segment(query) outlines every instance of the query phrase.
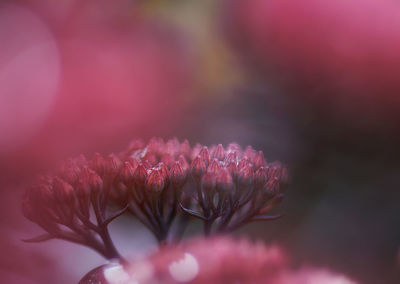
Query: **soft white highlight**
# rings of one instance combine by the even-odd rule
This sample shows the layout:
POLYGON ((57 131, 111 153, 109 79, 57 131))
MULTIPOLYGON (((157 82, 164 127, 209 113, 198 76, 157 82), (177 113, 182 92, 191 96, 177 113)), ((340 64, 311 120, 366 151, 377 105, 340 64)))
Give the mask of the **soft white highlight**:
POLYGON ((169 267, 169 271, 173 279, 179 282, 187 282, 191 281, 198 275, 199 271, 199 265, 197 260, 193 255, 189 253, 185 253, 183 258, 170 264, 169 267))
POLYGON ((138 282, 134 282, 130 281, 130 276, 123 268, 120 264, 111 264, 111 265, 105 268, 103 272, 104 274, 105 279, 111 284, 138 284, 138 282))
POLYGON ((103 271, 104 278, 111 284, 135 284, 152 283, 148 282, 153 278, 154 270, 153 266, 150 262, 146 261, 138 261, 133 264, 126 269, 118 263, 112 263, 106 267, 103 271))

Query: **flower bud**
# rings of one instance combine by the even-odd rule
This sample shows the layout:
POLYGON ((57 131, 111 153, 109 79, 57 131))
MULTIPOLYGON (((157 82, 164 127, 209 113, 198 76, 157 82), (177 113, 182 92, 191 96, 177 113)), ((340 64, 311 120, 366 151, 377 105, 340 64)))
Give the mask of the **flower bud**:
POLYGON ((144 159, 142 160, 147 162, 152 166, 156 165, 158 161, 157 162, 157 158, 156 156, 153 152, 149 152, 150 151, 146 152, 146 153, 143 158, 144 159))
POLYGON ((227 154, 225 160, 225 164, 234 163, 236 165, 238 161, 237 154, 236 152, 231 152, 227 154))
POLYGON ((53 203, 54 199, 54 191, 51 184, 41 183, 43 184, 41 184, 34 188, 32 188, 31 194, 35 194, 35 198, 39 197, 40 202, 43 202, 47 204, 47 205, 51 205, 53 203))
POLYGON ((284 183, 287 183, 289 178, 288 172, 286 168, 280 164, 275 164, 271 169, 271 178, 275 178, 278 179, 284 183))
POLYGON ((207 169, 207 173, 212 173, 216 174, 221 167, 218 161, 219 160, 214 159, 211 163, 207 169))
POLYGON ((71 184, 75 184, 78 180, 79 179, 80 169, 77 165, 73 164, 69 164, 64 167, 62 173, 61 172, 61 177, 66 181, 71 184))
POLYGON ((242 168, 248 167, 252 167, 252 165, 249 159, 247 158, 243 158, 239 161, 238 166, 238 170, 240 170, 242 168))
POLYGON ((143 166, 144 166, 145 169, 151 169, 153 167, 147 160, 143 160, 139 163, 143 166))
POLYGON ((87 175, 87 182, 90 188, 91 194, 99 194, 103 188, 103 181, 99 175, 95 172, 89 169, 88 168, 87 175))
POLYGON ((149 175, 146 182, 146 188, 152 193, 158 194, 161 193, 164 188, 165 183, 165 179, 162 177, 162 173, 158 170, 152 170, 149 175))
POLYGON ((222 145, 223 144, 218 144, 216 148, 215 149, 214 153, 213 158, 221 161, 224 160, 225 156, 225 151, 222 145))
POLYGON ((203 159, 207 166, 208 164, 209 166, 210 160, 210 156, 209 151, 207 147, 203 147, 199 153, 199 156, 203 159))
POLYGON ((231 162, 226 165, 226 169, 228 170, 231 175, 232 176, 236 176, 238 172, 236 163, 231 162))
POLYGON ((120 160, 116 155, 112 154, 110 154, 105 162, 105 172, 111 176, 114 177, 118 174, 119 169, 121 165, 122 164, 120 160))
POLYGON ((229 152, 241 152, 241 148, 239 144, 235 143, 231 143, 227 146, 226 151, 229 152))
POLYGON ((253 182, 254 173, 252 167, 248 165, 245 166, 239 169, 238 176, 238 182, 243 185, 251 185, 253 182))
POLYGON ((270 179, 275 178, 275 177, 279 179, 281 178, 281 174, 282 166, 279 162, 273 162, 268 165, 269 167, 269 177, 270 179))
POLYGON ((163 179, 167 181, 169 178, 169 171, 167 165, 165 165, 162 161, 157 167, 157 168, 159 171, 163 179))
POLYGON ((90 185, 97 186, 99 186, 99 184, 98 178, 101 182, 101 186, 102 184, 102 180, 98 174, 93 170, 87 167, 84 167, 81 171, 80 176, 80 180, 86 182, 90 185))
POLYGON ((162 162, 170 167, 174 164, 174 160, 173 156, 169 153, 164 153, 166 154, 163 154, 161 158, 161 162, 162 162))
POLYGON ((78 181, 76 187, 76 193, 80 200, 85 200, 90 196, 91 192, 91 188, 87 180, 87 179, 81 177, 78 181))
POLYGON ((207 167, 205 162, 203 158, 199 156, 197 156, 193 161, 191 167, 191 171, 193 176, 196 177, 201 177, 206 171, 207 167))
POLYGON ((170 181, 174 186, 179 187, 183 186, 183 185, 185 182, 186 176, 179 162, 175 162, 173 166, 171 168, 169 173, 169 177, 170 181))
POLYGON ((181 155, 178 157, 178 161, 185 175, 187 175, 187 173, 189 170, 189 165, 186 159, 183 155, 181 155))
POLYGON ((254 158, 257 152, 250 146, 247 146, 244 152, 244 157, 245 157, 252 161, 254 158))
POLYGON ((78 207, 83 216, 88 219, 90 214, 89 211, 90 206, 90 202, 89 201, 91 196, 91 192, 89 184, 85 181, 81 180, 77 183, 76 188, 76 192, 78 203, 78 207))
POLYGON ((264 186, 268 179, 268 169, 265 167, 260 167, 255 173, 255 178, 254 176, 255 182, 255 184, 260 186, 264 186))
POLYGON ((146 168, 143 165, 139 164, 134 173, 134 181, 136 185, 140 186, 144 186, 148 175, 147 172, 146 168))
POLYGON ((202 178, 201 182, 202 188, 204 191, 205 192, 209 192, 215 189, 216 183, 216 175, 213 173, 206 173, 202 178))
POLYGON ((94 170, 100 175, 104 175, 105 169, 105 161, 103 157, 98 153, 95 153, 91 161, 90 166, 93 170, 94 170))
POLYGON ((128 162, 130 163, 134 170, 136 170, 136 169, 139 164, 138 160, 137 159, 133 157, 129 157, 127 161, 128 162))
POLYGON ((216 180, 218 189, 225 191, 229 191, 232 190, 233 186, 233 182, 232 177, 228 170, 226 168, 222 168, 218 171, 216 180))
POLYGON ((202 148, 202 145, 198 143, 193 147, 193 148, 191 152, 191 159, 194 160, 199 154, 202 148))
POLYGON ((269 179, 267 183, 265 184, 264 189, 265 193, 271 196, 273 196, 279 193, 279 180, 275 178, 271 178, 273 179, 269 179))
MULTIPOLYGON (((134 182, 134 173, 136 169, 132 164, 130 161, 125 161, 122 167, 120 174, 120 178, 122 182, 129 186, 130 185, 134 182)), ((137 168, 137 165, 136 166, 137 168)))
POLYGON ((256 153, 252 160, 253 164, 254 164, 255 168, 258 168, 266 165, 266 163, 263 152, 261 151, 260 151, 256 153))
POLYGON ((53 178, 53 190, 55 199, 59 202, 70 202, 73 200, 74 190, 71 185, 58 177, 53 178))

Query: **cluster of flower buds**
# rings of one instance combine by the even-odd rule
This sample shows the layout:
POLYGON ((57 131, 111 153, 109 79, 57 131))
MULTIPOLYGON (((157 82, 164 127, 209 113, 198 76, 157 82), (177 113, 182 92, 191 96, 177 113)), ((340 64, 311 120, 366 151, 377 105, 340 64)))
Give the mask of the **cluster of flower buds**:
POLYGON ((220 144, 209 148, 198 144, 191 148, 187 141, 180 143, 176 138, 165 142, 161 139, 153 139, 146 145, 139 141, 134 141, 127 152, 122 155, 125 161, 121 171, 123 183, 116 192, 122 192, 121 196, 130 195, 132 200, 130 208, 141 221, 152 230, 160 241, 164 241, 168 236, 171 225, 177 213, 178 204, 183 213, 203 220, 205 233, 231 231, 251 221, 276 219, 281 215, 271 216, 264 215, 282 200, 282 195, 280 190, 281 184, 287 182, 288 176, 286 168, 277 163, 267 163, 262 152, 256 151, 250 146, 243 150, 238 144, 232 143, 225 148, 220 144))
POLYGON ((192 149, 187 140, 181 143, 176 138, 165 142, 158 138, 153 138, 146 144, 139 140, 132 142, 128 150, 117 155, 112 154, 105 158, 96 153, 90 161, 83 157, 66 161, 53 177, 42 178, 38 185, 28 190, 23 205, 24 215, 47 231, 46 235, 30 240, 37 241, 53 238, 60 238, 90 246, 109 258, 118 256, 107 230, 107 224, 127 210, 149 229, 160 243, 181 238, 190 216, 202 219, 206 233, 231 231, 251 221, 274 219, 280 216, 265 216, 268 211, 282 200, 280 185, 287 180, 287 170, 278 163, 267 163, 262 153, 248 147, 243 151, 238 144, 230 144, 225 148, 221 145, 208 148, 197 144, 192 149), (112 214, 107 211, 118 206, 112 214))
POLYGON ((212 233, 212 224, 216 223, 216 232, 231 231, 251 221, 276 219, 281 216, 268 216, 264 215, 282 200, 283 196, 280 189, 282 183, 286 183, 288 176, 286 168, 278 163, 267 163, 262 152, 256 151, 250 146, 243 150, 236 144, 230 144, 225 148, 220 144, 209 148, 198 145, 192 150, 191 174, 194 180, 196 190, 197 210, 182 207, 183 211, 204 221, 206 234, 212 233))
POLYGON ((96 154, 91 161, 87 161, 85 157, 81 156, 75 159, 70 159, 61 165, 54 176, 48 176, 40 178, 38 183, 26 191, 22 208, 25 216, 43 228, 48 233, 25 241, 32 242, 39 242, 54 238, 62 239, 91 247, 107 258, 120 258, 111 240, 107 227, 111 221, 125 212, 126 208, 107 216, 106 210, 110 193, 111 185, 115 177, 114 168, 115 159, 112 155, 106 160, 96 154))
MULTIPOLYGON (((188 161, 191 151, 189 143, 185 140, 182 144, 176 139, 169 140, 165 143, 162 139, 152 138, 146 146, 140 141, 136 141, 132 142, 127 152, 121 154, 122 164, 119 173, 120 173, 119 180, 115 186, 113 191, 116 196, 115 200, 121 204, 128 200, 129 209, 145 226, 151 230, 159 242, 162 243, 166 241, 172 225, 178 213, 179 205, 182 201, 182 192, 187 180, 189 171, 189 165, 188 161)), ((177 230, 183 232, 183 227, 177 230)), ((186 222, 180 222, 183 226, 186 222)))

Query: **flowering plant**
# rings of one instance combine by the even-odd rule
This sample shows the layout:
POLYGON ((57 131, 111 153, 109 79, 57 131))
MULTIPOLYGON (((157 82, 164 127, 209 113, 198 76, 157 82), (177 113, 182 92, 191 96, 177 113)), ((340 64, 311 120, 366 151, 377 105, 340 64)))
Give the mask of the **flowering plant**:
POLYGON ((68 160, 59 167, 54 174, 40 178, 38 184, 27 190, 23 203, 24 215, 44 229, 47 233, 25 241, 30 242, 40 242, 55 238, 61 239, 90 247, 108 259, 123 259, 114 246, 107 228, 109 223, 123 214, 129 213, 151 231, 161 246, 181 239, 190 218, 194 217, 203 220, 205 235, 209 235, 230 232, 250 222, 278 219, 281 215, 266 215, 271 209, 282 201, 281 187, 288 179, 287 169, 279 163, 267 163, 262 152, 256 151, 250 146, 243 150, 239 145, 232 143, 225 148, 221 145, 207 147, 197 144, 192 148, 188 141, 180 142, 175 138, 166 142, 158 138, 153 138, 146 145, 140 140, 133 141, 127 150, 117 155, 111 154, 106 158, 96 153, 90 161, 83 156, 68 160))
POLYGON ((122 284, 137 283, 147 284, 156 283, 164 284, 175 283, 206 283, 217 284, 237 282, 250 284, 259 283, 285 284, 290 283, 339 283, 354 284, 354 282, 343 276, 321 269, 304 268, 297 271, 288 268, 286 254, 276 245, 266 246, 260 242, 255 244, 245 239, 235 240, 225 235, 230 232, 250 222, 278 219, 282 215, 267 215, 271 209, 283 200, 282 188, 288 181, 287 169, 278 162, 268 163, 261 151, 256 151, 250 146, 243 150, 239 145, 232 143, 225 147, 221 145, 206 147, 199 144, 191 147, 188 141, 180 142, 176 139, 165 141, 154 137, 146 144, 140 140, 133 141, 127 150, 117 155, 112 154, 105 158, 96 153, 90 161, 83 156, 67 160, 51 175, 40 178, 38 184, 27 190, 23 202, 23 211, 26 217, 44 229, 47 233, 25 241, 30 242, 39 242, 57 238, 83 245, 94 249, 111 262, 88 273, 79 283, 83 284, 92 283, 122 284), (108 224, 123 214, 128 214, 139 221, 152 232, 160 246, 160 250, 142 259, 126 260, 120 255, 114 245, 108 230, 108 224), (193 217, 203 221, 205 238, 198 238, 179 244, 188 223, 193 217))

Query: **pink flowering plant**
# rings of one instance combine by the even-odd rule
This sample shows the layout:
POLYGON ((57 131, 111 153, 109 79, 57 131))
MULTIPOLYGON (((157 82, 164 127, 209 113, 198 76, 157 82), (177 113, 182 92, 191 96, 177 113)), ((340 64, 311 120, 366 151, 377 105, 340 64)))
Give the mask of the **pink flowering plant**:
POLYGON ((249 147, 243 149, 235 143, 208 147, 197 144, 191 147, 188 141, 180 142, 176 139, 165 141, 155 137, 146 144, 140 140, 133 141, 126 151, 106 157, 96 153, 90 161, 82 156, 66 161, 50 175, 40 178, 37 184, 27 190, 23 202, 24 216, 44 229, 44 234, 24 241, 31 242, 40 242, 56 238, 83 245, 95 250, 110 262, 91 271, 78 283, 120 284, 139 283, 144 284, 201 283, 220 284, 238 282, 245 284, 256 284, 319 283, 330 284, 336 283, 357 284, 344 276, 322 269, 309 267, 293 270, 288 263, 286 253, 277 245, 266 245, 261 242, 254 243, 244 238, 237 240, 228 236, 230 232, 250 222, 274 220, 282 215, 270 215, 269 211, 283 200, 282 188, 288 181, 287 169, 278 162, 268 163, 262 152, 249 147), (143 258, 125 260, 116 249, 107 228, 111 221, 126 213, 141 222, 154 236, 160 245, 160 249, 143 258), (205 238, 200 237, 180 243, 186 227, 195 218, 202 220, 205 238))
POLYGON ((283 196, 281 188, 288 180, 287 169, 279 163, 268 163, 261 151, 256 151, 250 146, 243 150, 240 146, 234 143, 224 146, 220 145, 208 147, 197 144, 192 148, 188 141, 180 142, 175 138, 166 142, 158 138, 153 138, 146 144, 139 140, 133 141, 127 150, 117 155, 113 154, 106 157, 96 153, 90 161, 83 156, 65 161, 54 173, 40 178, 38 183, 26 191, 22 206, 24 215, 30 220, 44 229, 44 234, 24 241, 31 242, 40 242, 56 238, 83 245, 93 249, 107 259, 116 259, 125 262, 114 245, 108 230, 108 224, 123 214, 128 214, 142 223, 154 236, 161 246, 176 243, 181 239, 188 224, 192 218, 200 219, 204 225, 204 234, 208 236, 230 232, 250 222, 274 220, 282 215, 268 215, 270 210, 282 201, 283 196))

